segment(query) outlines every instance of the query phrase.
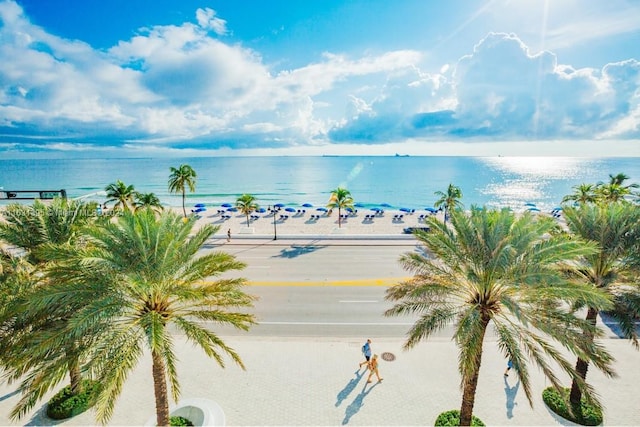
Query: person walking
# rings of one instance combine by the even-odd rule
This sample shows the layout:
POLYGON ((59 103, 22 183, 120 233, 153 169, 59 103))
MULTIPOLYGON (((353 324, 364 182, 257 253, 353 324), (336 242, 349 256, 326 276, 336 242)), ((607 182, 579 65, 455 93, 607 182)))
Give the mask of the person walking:
POLYGON ((227 242, 230 242, 231 238, 231 229, 228 229, 227 234, 227 242))
POLYGON ((509 372, 513 367, 513 363, 511 359, 509 359, 507 363, 507 367, 504 372, 504 377, 508 377, 509 376, 509 372))
POLYGON ((367 379, 367 383, 372 383, 371 379, 374 374, 375 374, 378 380, 378 382, 382 382, 383 378, 380 377, 378 369, 378 355, 374 354, 370 361, 368 363, 368 368, 370 372, 368 377, 367 379))
POLYGON ((371 358, 372 353, 371 348, 371 339, 368 339, 362 347, 362 352, 366 360, 358 364, 360 369, 363 365, 368 365, 369 362, 371 358))

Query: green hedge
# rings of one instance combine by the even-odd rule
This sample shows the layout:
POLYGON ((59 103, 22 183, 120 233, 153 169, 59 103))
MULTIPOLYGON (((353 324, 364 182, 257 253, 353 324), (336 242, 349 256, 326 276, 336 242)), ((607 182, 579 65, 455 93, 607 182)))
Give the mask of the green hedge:
POLYGON ((52 419, 59 420, 73 417, 87 410, 95 404, 95 399, 99 390, 99 383, 92 380, 82 380, 82 392, 76 395, 72 394, 70 386, 66 386, 50 399, 47 406, 47 416, 52 419))
MULTIPOLYGON (((460 410, 451 410, 442 413, 438 416, 435 422, 435 426, 460 426, 460 410)), ((472 420, 471 425, 473 426, 482 427, 486 425, 476 416, 472 416, 472 420)))
POLYGON ((600 408, 588 404, 583 395, 581 402, 581 406, 579 411, 575 411, 575 416, 569 409, 569 400, 570 388, 564 388, 559 391, 552 387, 547 387, 542 394, 543 400, 548 407, 555 413, 563 418, 581 425, 590 426, 596 426, 602 424, 603 420, 603 416, 600 408))
POLYGON ((188 419, 184 417, 180 416, 171 416, 170 419, 170 426, 194 426, 194 424, 188 419))

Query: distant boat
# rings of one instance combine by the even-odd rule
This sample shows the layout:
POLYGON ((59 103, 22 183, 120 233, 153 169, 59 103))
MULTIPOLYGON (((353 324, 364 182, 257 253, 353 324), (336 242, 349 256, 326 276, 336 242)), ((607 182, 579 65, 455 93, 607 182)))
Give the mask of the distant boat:
POLYGON ((402 154, 395 153, 395 157, 409 157, 409 154, 405 154, 401 155, 402 154))

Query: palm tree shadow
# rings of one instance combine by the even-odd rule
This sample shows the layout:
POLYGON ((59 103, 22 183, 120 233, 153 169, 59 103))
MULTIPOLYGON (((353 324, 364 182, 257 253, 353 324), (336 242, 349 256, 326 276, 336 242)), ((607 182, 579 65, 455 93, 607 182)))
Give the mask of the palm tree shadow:
POLYGON ((15 395, 20 393, 20 391, 21 390, 17 389, 13 391, 4 395, 5 396, 0 397, 0 401, 3 401, 15 395))
POLYGON ((379 382, 373 384, 367 391, 367 384, 366 382, 362 390, 356 397, 351 404, 349 404, 345 410, 345 417, 342 422, 342 426, 348 424, 351 417, 358 413, 364 403, 364 399, 373 389, 373 388, 379 384, 379 382))
POLYGON ((28 422, 23 425, 28 426, 48 426, 57 425, 69 421, 69 418, 57 420, 50 418, 46 415, 46 404, 44 404, 33 414, 31 418, 28 422))
POLYGON ((513 410, 515 405, 518 405, 515 401, 519 387, 520 383, 520 379, 518 379, 516 384, 512 387, 510 387, 507 381, 507 377, 504 377, 505 388, 507 417, 509 419, 513 418, 513 410))
POLYGON ((356 377, 351 379, 345 386, 337 395, 337 400, 334 406, 338 407, 348 396, 355 388, 362 377, 367 371, 366 368, 361 375, 360 370, 356 371, 356 377))

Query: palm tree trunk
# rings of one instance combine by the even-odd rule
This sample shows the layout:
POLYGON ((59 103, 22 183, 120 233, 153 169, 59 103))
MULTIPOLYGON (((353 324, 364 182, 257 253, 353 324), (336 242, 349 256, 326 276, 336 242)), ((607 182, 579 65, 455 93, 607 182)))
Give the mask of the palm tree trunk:
POLYGON ((249 215, 250 214, 246 213, 247 227, 249 228, 250 226, 249 219, 249 215))
POLYGON ((158 352, 154 350, 152 353, 152 367, 154 386, 154 390, 156 406, 157 426, 168 426, 170 422, 169 417, 169 410, 167 388, 164 361, 158 352))
POLYGON ((76 395, 82 392, 82 378, 78 361, 76 358, 72 358, 69 362, 68 366, 70 379, 70 386, 72 394, 76 395))
POLYGON ((182 201, 183 213, 185 218, 187 217, 185 205, 185 191, 183 187, 182 194, 182 201))
POLYGON ((338 215, 338 220, 339 228, 341 228, 341 210, 340 206, 338 206, 339 214, 338 212, 339 217, 338 215))
MULTIPOLYGON (((464 377, 463 382, 463 393, 460 414, 459 426, 470 426, 471 424, 476 391, 480 369, 482 356, 482 351, 481 347, 475 358, 474 365, 474 372, 469 376, 464 377)), ((482 330, 479 342, 482 347, 487 326, 490 320, 488 316, 482 315, 481 326, 482 330)))
MULTIPOLYGON (((570 403, 573 408, 580 408, 582 393, 576 381, 573 379, 570 394, 570 403)), ((588 369, 589 362, 578 358, 575 369, 578 375, 585 380, 588 369)), ((598 309, 590 307, 587 313, 586 320, 595 327, 598 313, 598 309)), ((589 343, 593 342, 593 333, 586 331, 583 334, 585 341, 589 343)))

